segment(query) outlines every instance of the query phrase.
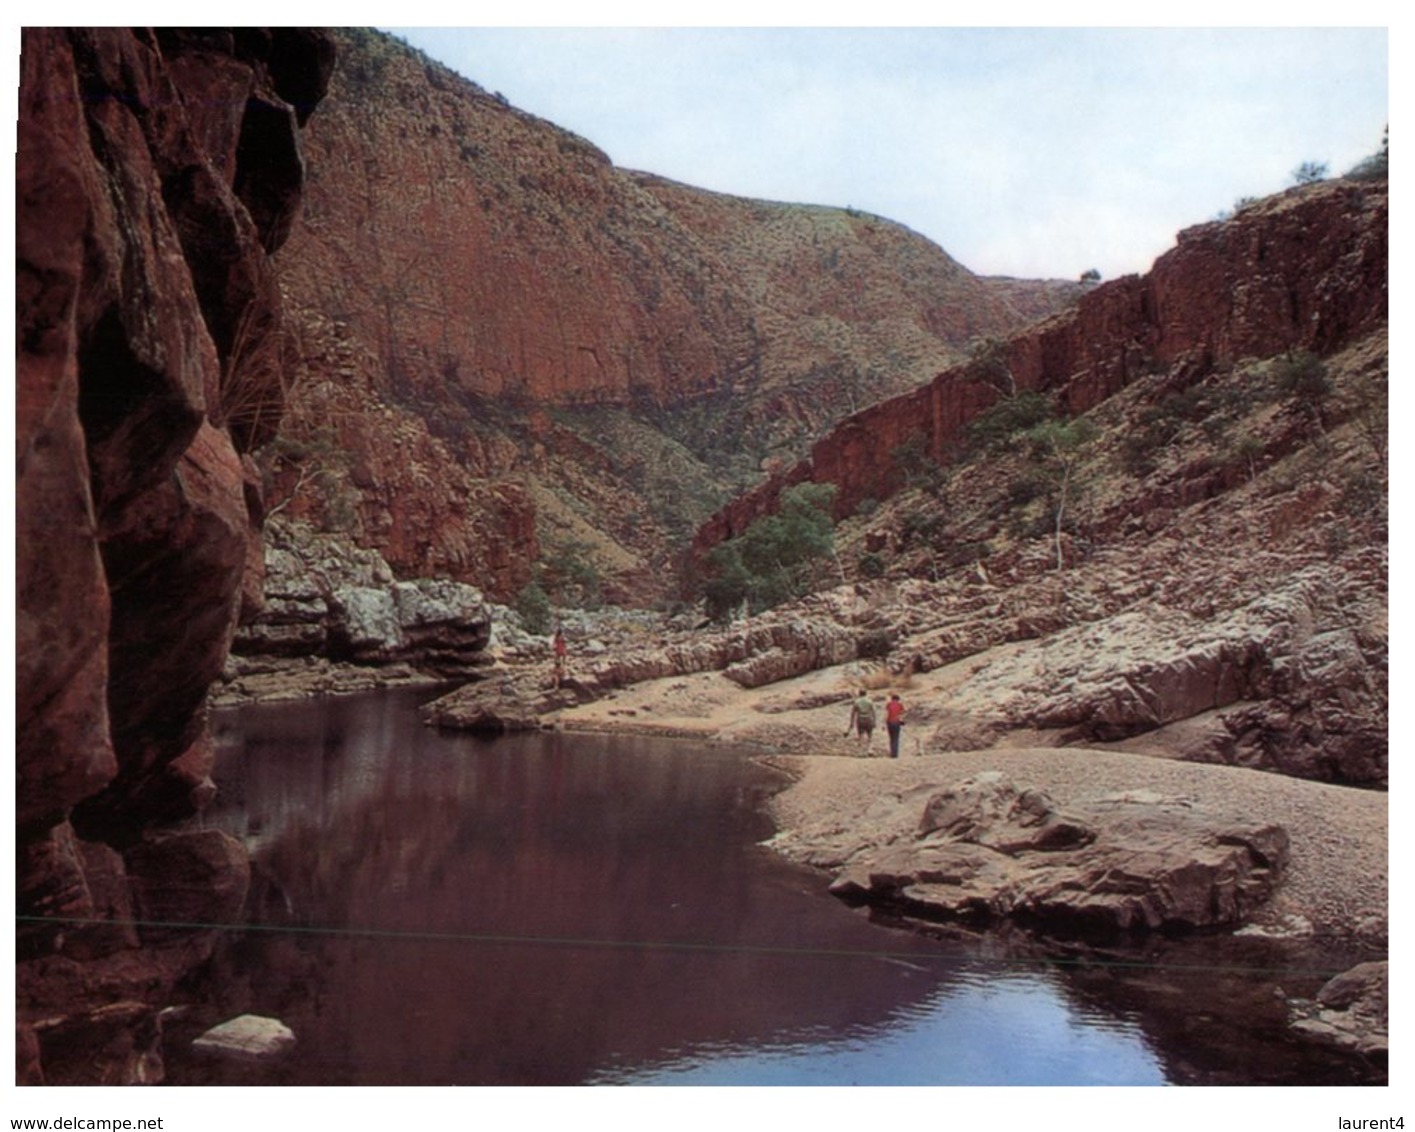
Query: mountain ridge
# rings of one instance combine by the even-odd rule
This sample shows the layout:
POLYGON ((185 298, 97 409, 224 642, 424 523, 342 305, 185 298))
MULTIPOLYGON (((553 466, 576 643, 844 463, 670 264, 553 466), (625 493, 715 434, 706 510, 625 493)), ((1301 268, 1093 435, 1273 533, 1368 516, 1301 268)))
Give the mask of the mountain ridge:
MULTIPOLYGON (((1013 281, 993 287, 902 226, 844 209, 753 201, 684 186, 647 172, 618 170, 601 150, 375 33, 344 31, 332 88, 306 138, 310 178, 303 217, 280 256, 282 287, 311 348, 291 392, 287 433, 326 431, 325 439, 360 463, 394 464, 372 422, 391 412, 407 430, 426 432, 422 480, 456 482, 465 497, 495 496, 502 503, 459 516, 450 498, 422 509, 423 540, 407 538, 402 489, 355 485, 346 514, 351 537, 381 551, 399 573, 441 572, 509 597, 532 578, 490 555, 486 539, 500 529, 526 562, 554 559, 570 541, 588 546, 608 597, 644 603, 672 595, 664 579, 689 532, 719 502, 760 478, 763 468, 798 457, 803 445, 841 415, 929 379, 976 338, 1016 329, 1041 305, 1053 309, 1080 292, 1079 284, 1038 283, 1025 314, 1015 309, 1026 287, 1013 281), (681 472, 658 475, 652 458, 621 463, 613 451, 585 452, 605 412, 658 448, 692 454, 691 479, 708 493, 664 506, 681 472), (327 407, 305 394, 321 386, 320 353, 336 347, 361 360, 361 408, 344 396, 332 437, 327 407), (624 510, 644 511, 643 529, 623 530, 624 510), (646 476, 653 480, 644 508, 634 485, 646 476), (829 272, 801 267, 835 260, 829 272)), ((273 466, 274 492, 296 514, 336 526, 315 492, 295 490, 310 463, 287 455, 273 466)))

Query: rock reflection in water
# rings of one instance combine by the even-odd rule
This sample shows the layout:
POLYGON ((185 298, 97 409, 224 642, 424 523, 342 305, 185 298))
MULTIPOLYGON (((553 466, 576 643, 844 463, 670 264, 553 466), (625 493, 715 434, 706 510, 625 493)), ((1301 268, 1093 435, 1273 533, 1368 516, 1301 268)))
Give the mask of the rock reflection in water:
POLYGON ((651 740, 541 734, 487 741, 422 728, 408 693, 241 710, 221 715, 220 800, 204 820, 247 838, 257 866, 248 919, 260 929, 232 934, 195 994, 202 1006, 172 1028, 168 1070, 173 1083, 540 1084, 595 1082, 969 1084, 1160 1083, 1167 1075, 1133 1016, 1075 994, 1043 964, 1007 967, 965 944, 883 929, 824 895, 824 879, 787 866, 754 843, 771 832, 760 806, 780 780, 739 754, 651 740), (277 1068, 240 1071, 205 1065, 180 1052, 182 1032, 246 1011, 282 1018, 300 1038, 295 1056, 277 1068))

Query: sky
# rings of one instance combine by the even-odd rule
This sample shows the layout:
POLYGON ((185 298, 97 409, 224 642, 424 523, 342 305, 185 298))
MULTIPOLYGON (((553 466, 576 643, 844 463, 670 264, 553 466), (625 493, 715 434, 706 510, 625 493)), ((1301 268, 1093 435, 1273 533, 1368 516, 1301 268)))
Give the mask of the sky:
POLYGON ((421 27, 385 28, 512 104, 582 135, 623 167, 653 172, 691 185, 754 198, 850 207, 884 216, 925 235, 977 274, 1074 279, 1092 267, 1106 278, 1146 270, 1185 227, 1211 219, 1241 198, 1279 191, 1303 161, 1325 162, 1336 175, 1377 149, 1389 114, 1386 28, 803 27, 421 27))

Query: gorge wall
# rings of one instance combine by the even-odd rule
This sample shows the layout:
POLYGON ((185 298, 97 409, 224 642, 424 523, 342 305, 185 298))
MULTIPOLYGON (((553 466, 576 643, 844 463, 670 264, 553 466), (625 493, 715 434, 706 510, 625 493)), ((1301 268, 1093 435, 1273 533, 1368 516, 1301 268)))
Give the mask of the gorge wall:
MULTIPOLYGON (((1072 308, 1017 333, 1006 342, 1005 363, 1016 389, 1045 391, 1068 414, 1085 413, 1142 376, 1171 370, 1183 382, 1244 360, 1304 349, 1329 356, 1385 323, 1387 309, 1388 207, 1385 184, 1336 181, 1291 190, 1246 207, 1234 218, 1188 228, 1145 276, 1128 276, 1093 288, 1072 308)), ((848 516, 866 499, 882 500, 903 485, 905 477, 894 455, 899 446, 920 438, 930 459, 949 463, 964 443, 966 426, 1003 396, 997 384, 980 378, 976 367, 965 363, 946 369, 925 386, 854 414, 812 445, 809 456, 721 509, 698 531, 693 546, 696 557, 773 511, 782 489, 806 480, 836 484, 836 515, 848 516)))
POLYGON ((531 562, 584 558, 614 600, 643 601, 666 594, 674 553, 712 510, 851 411, 929 380, 978 336, 1003 334, 1073 299, 1079 285, 980 279, 923 238, 881 218, 842 209, 742 200, 623 170, 589 142, 525 112, 383 35, 345 29, 331 91, 306 137, 310 174, 306 206, 279 261, 282 283, 300 327, 302 358, 282 450, 271 454, 276 493, 290 508, 381 552, 401 575, 444 574, 509 598, 529 579, 531 562), (350 483, 334 504, 315 480, 340 475, 350 483))
POLYGON ((172 832, 166 827, 197 812, 212 791, 205 705, 208 686, 219 676, 239 615, 259 604, 261 484, 249 452, 273 438, 288 373, 281 298, 270 256, 287 238, 298 210, 304 170, 299 133, 329 81, 335 46, 326 35, 294 29, 25 29, 22 40, 17 167, 17 953, 19 1079, 26 1083, 121 1083, 161 1079, 158 1015, 175 980, 204 954, 210 934, 173 924, 220 923, 240 913, 248 866, 240 843, 214 831, 172 832))

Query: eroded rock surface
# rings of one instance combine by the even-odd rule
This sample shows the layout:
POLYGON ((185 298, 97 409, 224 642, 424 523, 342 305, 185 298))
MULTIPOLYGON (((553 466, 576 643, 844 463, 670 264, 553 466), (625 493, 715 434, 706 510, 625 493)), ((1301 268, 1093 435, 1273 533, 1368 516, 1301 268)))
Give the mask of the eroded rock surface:
POLYGON ((378 551, 361 549, 340 538, 316 533, 305 524, 272 521, 267 528, 268 547, 265 558, 264 608, 237 632, 230 675, 235 681, 269 667, 261 662, 274 658, 321 658, 372 667, 404 665, 431 675, 460 675, 485 662, 484 651, 491 636, 491 613, 480 590, 464 583, 434 578, 399 580, 378 551))
POLYGON ((986 922, 1010 919, 1050 932, 1108 934, 1236 926, 1273 892, 1287 860, 1288 836, 1282 828, 1200 811, 1183 801, 1136 793, 1098 798, 1061 812, 1044 793, 1015 785, 996 772, 969 778, 929 797, 913 836, 848 850, 830 890, 844 898, 886 905, 922 918, 959 918, 986 922))
POLYGON ((202 931, 159 942, 134 934, 131 921, 157 915, 229 916, 244 898, 245 858, 238 845, 161 841, 153 830, 195 814, 212 794, 204 699, 219 674, 242 608, 254 598, 261 499, 249 451, 270 438, 282 412, 285 383, 281 295, 268 257, 285 239, 301 193, 300 127, 324 92, 335 58, 330 37, 300 29, 26 28, 22 36, 17 159, 17 788, 20 955, 16 1001, 26 1054, 20 1080, 57 1084, 150 1082, 161 1079, 159 1008, 178 977, 204 954, 202 931), (197 875, 220 906, 164 904, 197 875))

